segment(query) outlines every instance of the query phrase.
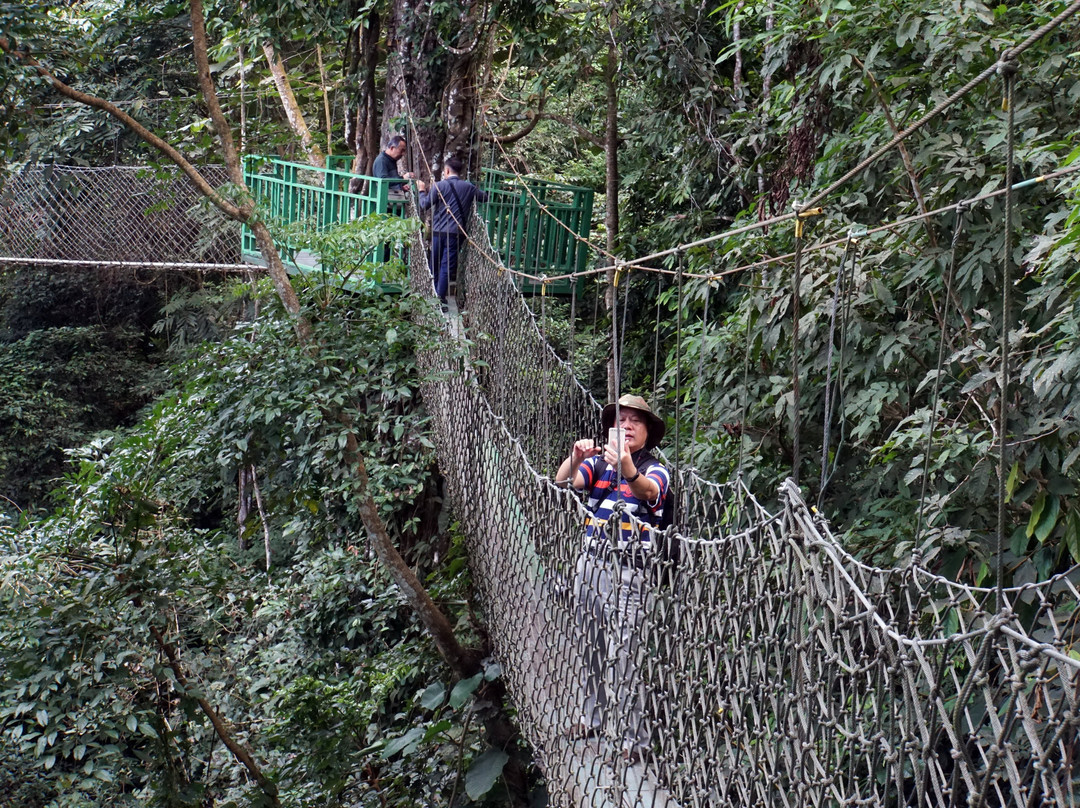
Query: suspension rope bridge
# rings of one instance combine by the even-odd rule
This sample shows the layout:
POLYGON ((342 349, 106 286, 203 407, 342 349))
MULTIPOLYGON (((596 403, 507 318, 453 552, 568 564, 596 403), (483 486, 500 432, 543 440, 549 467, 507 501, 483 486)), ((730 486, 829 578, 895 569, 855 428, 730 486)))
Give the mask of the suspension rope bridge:
MULTIPOLYGON (((875 569, 846 554, 823 517, 807 506, 794 480, 782 484, 771 512, 741 481, 712 482, 682 464, 670 468, 676 500, 674 526, 653 537, 647 555, 586 544, 587 509, 579 496, 551 479, 574 441, 597 432, 601 407, 545 339, 544 328, 511 279, 515 275, 540 281, 541 295, 552 280, 633 269, 674 274, 679 299, 676 341, 681 344, 684 279, 711 279, 781 261, 795 263, 797 302, 799 261, 808 251, 845 245, 854 263, 853 234, 814 245, 801 243, 812 206, 996 72, 1004 72, 1028 46, 1080 9, 1076 0, 1031 37, 796 211, 626 262, 549 277, 507 268, 480 217, 472 217, 463 280, 469 305, 460 322, 442 317, 435 302, 428 256, 418 231, 409 250, 411 290, 434 302, 414 315, 441 338, 420 350, 423 388, 450 501, 467 537, 481 604, 525 736, 546 776, 552 805, 572 808, 611 806, 997 806, 1080 806, 1080 571, 1074 569, 1038 583, 992 588, 966 586, 933 574, 916 555, 900 569, 875 569), (688 250, 788 220, 797 222, 796 252, 717 273, 686 273, 688 250), (615 610, 586 618, 579 571, 584 563, 615 571, 630 564, 644 584, 638 620, 619 625, 615 610), (608 698, 599 733, 580 738, 585 679, 599 668, 608 698), (643 754, 620 754, 627 737, 645 738, 643 754), (676 268, 648 267, 645 262, 671 257, 676 268)), ((143 198, 146 174, 96 197, 80 184, 91 173, 73 169, 57 187, 6 185, 0 241, 32 234, 12 259, 24 263, 244 270, 234 231, 203 230, 191 199, 177 204, 171 185, 143 198), (145 237, 117 201, 132 198, 153 215, 179 211, 186 217, 155 223, 145 237)), ((1080 170, 1074 165, 900 222, 967 209, 977 202, 1080 170)), ((625 283, 620 327, 617 290, 613 297, 612 350, 619 369, 629 283, 625 283)), ((611 574, 612 598, 630 597, 625 579, 611 574)), ((680 419, 676 419, 674 459, 682 456, 680 419)), ((695 411, 690 455, 700 432, 695 411)), ((631 546, 644 528, 632 521, 631 546)), ((932 442, 937 389, 927 439, 932 442)), ((551 210, 529 189, 543 215, 551 210)))
MULTIPOLYGON (((465 530, 485 613, 525 734, 548 778, 553 804, 563 806, 1079 805, 1080 660, 1075 656, 1077 571, 1044 582, 1002 590, 964 586, 935 575, 917 562, 893 571, 870 568, 846 554, 790 481, 778 492, 782 510, 770 514, 739 480, 717 485, 684 468, 673 470, 677 523, 639 562, 649 586, 641 621, 628 632, 609 624, 606 634, 632 646, 638 661, 633 681, 617 682, 614 666, 605 671, 612 692, 629 689, 646 705, 636 727, 629 711, 609 709, 598 738, 574 739, 589 661, 574 574, 583 552, 586 509, 577 496, 550 479, 575 438, 595 433, 601 408, 544 340, 539 325, 488 245, 483 228, 474 221, 465 273, 470 339, 467 354, 435 307, 417 315, 426 327, 446 332, 442 341, 422 353, 424 399, 433 419, 440 463, 455 512, 465 530), (650 749, 639 761, 619 755, 619 739, 644 731, 650 749)), ((411 251, 413 291, 433 296, 426 255, 418 236, 411 251)), ((611 547, 602 561, 615 570, 627 560, 611 547)))
MULTIPOLYGON (((686 468, 673 468, 677 522, 643 554, 630 557, 615 544, 598 550, 585 539, 589 513, 580 499, 551 480, 574 440, 595 433, 601 409, 553 349, 481 230, 472 223, 465 276, 470 342, 452 347, 457 331, 431 310, 417 315, 428 328, 447 329, 443 345, 426 350, 424 399, 433 416, 440 462, 455 510, 466 532, 487 618, 527 737, 545 771, 555 805, 761 805, 1076 806, 1080 800, 1080 655, 1076 654, 1078 569, 1039 583, 1006 589, 1001 568, 1004 493, 1000 490, 997 588, 968 587, 935 575, 915 555, 906 567, 889 570, 870 568, 843 552, 825 520, 807 507, 793 479, 780 486, 780 512, 770 514, 740 482, 712 483, 686 468), (598 630, 582 578, 583 563, 608 569, 615 603, 639 596, 620 569, 632 564, 648 584, 632 626, 621 621, 627 608, 604 609, 598 630), (608 697, 600 734, 584 739, 576 729, 585 710, 586 682, 600 665, 608 697), (626 738, 648 738, 645 755, 620 755, 626 738)), ((1012 178, 1012 63, 1025 48, 1080 9, 1076 3, 797 211, 638 259, 588 271, 595 274, 670 255, 676 257, 681 341, 683 257, 688 249, 791 218, 796 224, 795 253, 752 265, 793 260, 793 319, 797 324, 804 221, 822 212, 811 207, 998 71, 1006 78, 1009 152, 1004 176, 1012 178)), ((958 212, 984 199, 1005 195, 1007 231, 1013 191, 1078 169, 1073 166, 911 218, 958 212)), ((413 291, 431 297, 431 273, 418 237, 412 253, 413 291)), ((793 350, 793 452, 798 466, 800 368, 793 350)), ((1008 294, 1003 302, 1002 389, 1008 390, 1008 294)), ((610 320, 617 378, 621 363, 616 286, 610 320)), ((1006 432, 1000 421, 999 479, 1004 480, 1006 432)), ((1010 283, 1007 235, 1002 283, 1010 283)), ((823 449, 822 490, 827 482, 827 446, 823 449)), ((642 538, 642 526, 635 523, 630 546, 642 538)), ((844 255, 855 260, 851 232, 844 255)))
MULTIPOLYGON (((630 682, 616 683, 614 665, 604 667, 610 688, 639 693, 640 718, 614 709, 604 716, 604 731, 595 738, 574 739, 592 642, 584 633, 574 575, 582 555, 586 510, 576 494, 553 485, 551 478, 575 438, 596 433, 600 407, 551 346, 488 238, 483 220, 474 216, 465 273, 468 344, 451 335, 420 355, 427 376, 423 392, 435 426, 440 463, 454 508, 467 535, 483 606, 525 734, 547 776, 553 804, 562 806, 865 805, 1079 805, 1080 661, 1075 653, 1080 575, 1074 570, 1045 582, 997 591, 957 584, 913 563, 894 571, 869 568, 843 552, 825 521, 806 506, 795 484, 779 490, 780 511, 769 513, 739 479, 722 485, 702 479, 691 468, 673 468, 677 523, 639 563, 649 586, 641 619, 627 632, 612 623, 605 634, 632 645, 638 660, 630 682), (648 737, 648 752, 639 759, 622 759, 619 739, 639 732, 648 737)), ((433 294, 426 254, 417 236, 410 253, 413 289, 425 297, 433 294)), ((417 315, 436 332, 449 329, 449 322, 434 311, 417 315)), ((612 547, 602 562, 617 569, 623 561, 612 547)), ((75 195, 87 212, 95 207, 85 190, 75 195)), ((678 285, 685 275, 679 252, 678 285)))
MULTIPOLYGON (((242 262, 238 226, 200 203, 203 197, 188 179, 175 170, 117 166, 98 168, 50 165, 25 167, 0 179, 0 265, 128 269, 133 268, 225 272, 251 271, 251 266, 242 262)), ((229 180, 224 166, 204 166, 202 174, 217 188, 229 180)))

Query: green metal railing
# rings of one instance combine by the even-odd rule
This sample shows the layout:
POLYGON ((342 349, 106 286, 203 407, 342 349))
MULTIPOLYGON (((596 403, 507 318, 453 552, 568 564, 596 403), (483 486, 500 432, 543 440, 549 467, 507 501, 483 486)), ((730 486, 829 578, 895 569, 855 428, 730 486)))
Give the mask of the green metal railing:
MULTIPOLYGON (((478 214, 485 219, 492 244, 510 269, 536 276, 563 275, 586 269, 589 249, 582 239, 589 237, 594 195, 593 190, 534 178, 522 178, 507 172, 484 168, 481 183, 489 198, 478 206, 478 214)), ((390 197, 388 180, 350 173, 351 155, 328 157, 326 169, 272 158, 250 157, 245 161, 245 181, 257 201, 265 207, 268 217, 287 224, 305 222, 320 229, 375 213, 407 216, 406 201, 390 197), (358 177, 360 192, 349 193, 349 182, 358 177)), ((370 278, 378 282, 385 252, 378 248, 364 258, 370 278)), ((260 256, 253 234, 246 226, 242 230, 242 253, 247 256, 260 256)), ((570 293, 569 281, 548 284, 548 293, 570 293)), ((539 284, 527 280, 519 283, 525 292, 534 290, 539 284)), ((318 256, 306 256, 308 267, 318 266, 318 256)))
MULTIPOLYGON (((391 197, 389 180, 350 174, 348 157, 330 157, 327 169, 273 158, 249 157, 245 159, 245 183, 268 217, 282 224, 304 223, 319 230, 376 213, 407 216, 406 201, 391 197), (350 181, 355 178, 361 179, 359 192, 349 192, 350 181)), ((385 252, 379 247, 361 259, 368 268, 364 275, 371 280, 380 281, 385 252)), ((241 251, 244 256, 260 257, 260 253, 253 234, 247 226, 241 229, 241 251)), ((306 269, 319 267, 319 256, 301 256, 296 263, 306 269)), ((407 252, 397 255, 407 262, 407 252)))
MULTIPOLYGON (((487 222, 490 241, 509 268, 535 276, 556 276, 581 271, 587 267, 588 248, 584 241, 589 235, 595 193, 590 189, 534 178, 522 178, 513 174, 492 169, 483 169, 483 186, 488 194, 488 202, 480 204, 480 213, 487 222)), ((571 287, 568 281, 549 284, 548 292, 568 293, 571 287)), ((538 284, 526 281, 518 283, 525 291, 529 291, 538 284)))

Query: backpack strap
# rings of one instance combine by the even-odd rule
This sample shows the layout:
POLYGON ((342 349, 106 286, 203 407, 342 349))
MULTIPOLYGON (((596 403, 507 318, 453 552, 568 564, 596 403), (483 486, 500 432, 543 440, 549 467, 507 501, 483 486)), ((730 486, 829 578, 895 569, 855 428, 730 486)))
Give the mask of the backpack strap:
POLYGON ((457 206, 457 222, 459 230, 463 233, 467 231, 469 215, 471 212, 471 207, 467 210, 464 209, 461 201, 455 187, 456 183, 452 181, 448 181, 447 186, 451 196, 453 196, 457 206))

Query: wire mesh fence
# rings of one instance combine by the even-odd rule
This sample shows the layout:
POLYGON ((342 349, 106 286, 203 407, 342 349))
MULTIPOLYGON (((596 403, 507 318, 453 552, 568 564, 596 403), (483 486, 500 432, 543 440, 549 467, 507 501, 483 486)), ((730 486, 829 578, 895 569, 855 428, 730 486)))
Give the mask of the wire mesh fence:
MULTIPOLYGON (((237 267, 240 263, 240 225, 228 220, 206 202, 194 184, 178 170, 118 166, 99 168, 45 165, 28 166, 0 177, 0 263, 79 264, 186 267, 237 267)), ((211 166, 202 169, 202 173, 215 188, 227 182, 225 167, 211 166)))
MULTIPOLYGON (((1080 801, 1080 681, 1078 571, 997 593, 944 580, 915 564, 892 570, 869 568, 846 554, 790 481, 779 491, 780 512, 770 514, 740 482, 717 484, 678 469, 673 476, 680 507, 676 529, 659 536, 633 521, 627 541, 600 543, 587 537, 588 514, 578 494, 553 484, 554 471, 575 438, 597 434, 600 408, 550 347, 477 226, 465 267, 467 345, 434 306, 417 316, 444 338, 420 357, 428 376, 422 392, 435 424, 439 459, 457 516, 468 538, 475 581, 524 734, 535 751, 555 806, 1076 806, 1080 801)), ((412 288, 430 298, 433 289, 424 249, 417 240, 412 251, 412 288)))

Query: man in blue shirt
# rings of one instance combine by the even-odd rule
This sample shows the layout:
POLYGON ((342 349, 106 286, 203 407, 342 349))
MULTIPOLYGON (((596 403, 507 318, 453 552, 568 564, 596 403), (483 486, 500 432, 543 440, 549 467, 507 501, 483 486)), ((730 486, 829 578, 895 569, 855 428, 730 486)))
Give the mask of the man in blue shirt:
POLYGON ((420 209, 432 209, 432 247, 430 255, 430 266, 437 295, 445 310, 447 305, 447 296, 450 282, 456 278, 459 248, 464 240, 474 200, 486 201, 487 193, 459 177, 465 166, 460 158, 451 155, 443 165, 443 179, 435 184, 429 192, 424 181, 418 181, 420 209))
POLYGON ((603 409, 602 426, 611 433, 617 419, 622 435, 613 434, 606 445, 598 448, 590 438, 577 441, 555 475, 555 482, 589 492, 588 507, 592 514, 587 524, 584 552, 579 557, 575 575, 576 619, 585 665, 583 714, 569 733, 576 738, 591 737, 605 730, 621 739, 623 755, 627 761, 639 761, 648 750, 649 732, 644 722, 645 687, 635 662, 641 642, 639 627, 648 606, 649 587, 643 573, 652 547, 652 531, 661 524, 665 499, 670 485, 669 473, 648 451, 658 445, 665 432, 665 424, 640 396, 626 395, 603 409))

